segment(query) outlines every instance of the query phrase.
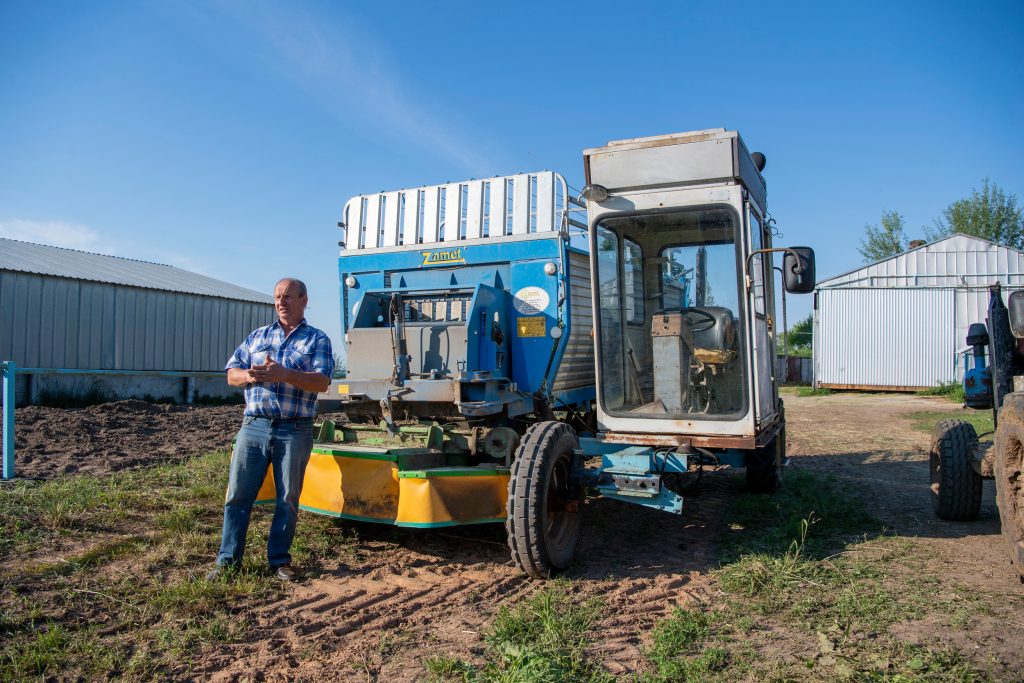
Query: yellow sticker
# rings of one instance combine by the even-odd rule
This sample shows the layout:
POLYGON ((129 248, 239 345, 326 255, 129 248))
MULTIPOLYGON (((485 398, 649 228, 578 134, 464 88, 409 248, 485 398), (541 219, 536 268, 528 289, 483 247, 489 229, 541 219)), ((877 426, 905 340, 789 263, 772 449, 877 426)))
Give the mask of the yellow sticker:
POLYGON ((534 317, 517 317, 517 331, 519 337, 544 337, 546 333, 546 329, 545 316, 538 316, 534 317))
POLYGON ((338 393, 344 395, 350 394, 349 393, 349 385, 345 384, 339 384, 338 387, 338 393))

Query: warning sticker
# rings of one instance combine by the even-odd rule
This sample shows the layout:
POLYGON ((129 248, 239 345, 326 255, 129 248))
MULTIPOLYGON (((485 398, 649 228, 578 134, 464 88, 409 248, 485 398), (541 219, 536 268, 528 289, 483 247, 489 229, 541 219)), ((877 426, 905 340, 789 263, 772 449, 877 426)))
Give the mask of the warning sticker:
POLYGON ((338 384, 338 391, 339 395, 346 395, 350 393, 348 384, 338 384))
POLYGON ((534 286, 528 286, 517 291, 514 295, 513 305, 518 313, 525 316, 532 316, 543 312, 548 306, 550 302, 550 298, 548 294, 544 289, 534 286))
POLYGON ((519 337, 545 337, 546 331, 545 316, 538 316, 534 317, 517 317, 517 332, 519 337))

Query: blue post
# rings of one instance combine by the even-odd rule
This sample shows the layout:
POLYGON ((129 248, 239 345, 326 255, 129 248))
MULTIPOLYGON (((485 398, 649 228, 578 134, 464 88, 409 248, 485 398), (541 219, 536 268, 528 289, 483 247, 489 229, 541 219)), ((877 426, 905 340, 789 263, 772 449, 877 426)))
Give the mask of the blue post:
POLYGON ((3 419, 2 476, 4 480, 13 479, 15 475, 14 463, 15 449, 14 431, 15 419, 15 363, 11 361, 2 362, 3 386, 3 419))

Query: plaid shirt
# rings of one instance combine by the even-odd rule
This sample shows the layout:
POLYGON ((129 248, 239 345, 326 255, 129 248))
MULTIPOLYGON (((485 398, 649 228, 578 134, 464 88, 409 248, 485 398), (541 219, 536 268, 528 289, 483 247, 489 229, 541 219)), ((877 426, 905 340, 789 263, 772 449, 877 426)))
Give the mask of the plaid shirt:
MULTIPOLYGON (((225 370, 233 368, 249 369, 255 365, 263 364, 267 356, 285 368, 306 372, 319 372, 330 379, 333 375, 334 361, 331 342, 325 333, 309 325, 304 320, 286 337, 278 321, 253 331, 237 349, 227 363, 225 370)), ((245 415, 279 419, 312 417, 316 415, 316 393, 304 391, 284 382, 252 384, 244 390, 246 402, 245 415)))

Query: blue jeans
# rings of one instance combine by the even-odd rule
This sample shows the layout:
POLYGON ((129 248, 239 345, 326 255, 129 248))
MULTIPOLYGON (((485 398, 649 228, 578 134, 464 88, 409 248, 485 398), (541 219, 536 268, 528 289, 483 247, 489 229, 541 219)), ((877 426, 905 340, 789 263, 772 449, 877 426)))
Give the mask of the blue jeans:
POLYGON ((294 536, 300 495, 305 471, 313 445, 312 418, 302 418, 286 421, 274 421, 267 418, 245 416, 236 440, 231 462, 228 488, 225 505, 221 548, 216 561, 221 565, 238 565, 242 560, 251 510, 269 468, 272 468, 276 492, 276 505, 269 534, 267 549, 268 563, 272 568, 292 562, 289 551, 294 536))

